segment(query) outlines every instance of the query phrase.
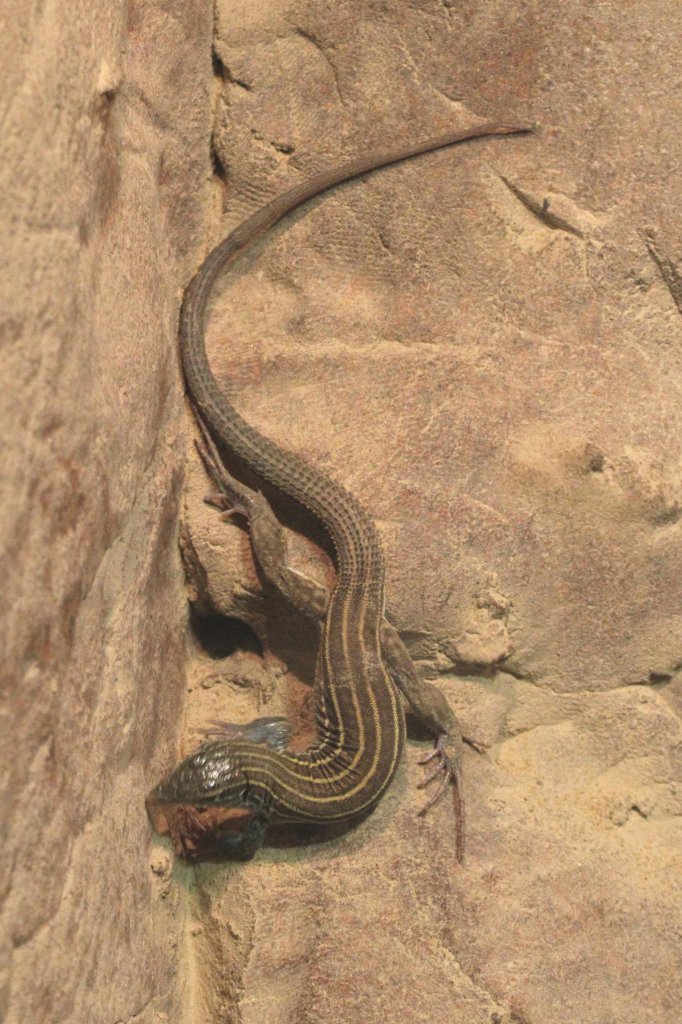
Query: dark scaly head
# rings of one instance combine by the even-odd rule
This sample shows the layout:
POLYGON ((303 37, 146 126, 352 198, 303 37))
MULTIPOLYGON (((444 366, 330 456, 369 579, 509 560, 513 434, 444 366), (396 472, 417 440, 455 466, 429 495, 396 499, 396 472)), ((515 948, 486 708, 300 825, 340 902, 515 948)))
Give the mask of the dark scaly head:
POLYGON ((202 744, 194 753, 183 760, 149 795, 147 804, 186 804, 197 806, 244 807, 248 805, 248 781, 246 771, 246 749, 253 753, 252 744, 258 744, 280 751, 286 748, 292 732, 291 723, 283 717, 263 717, 244 724, 214 721, 215 728, 202 731, 219 737, 202 744))
POLYGON ((197 806, 215 805, 228 806, 238 806, 243 803, 247 781, 241 766, 237 746, 232 740, 214 740, 202 744, 194 753, 183 760, 149 795, 148 803, 185 803, 197 806))
POLYGON ((198 750, 184 760, 157 786, 150 792, 146 802, 148 815, 156 832, 171 838, 178 854, 191 859, 198 851, 220 846, 220 838, 226 830, 247 827, 254 810, 247 801, 248 781, 242 768, 237 745, 232 741, 223 739, 204 743, 198 750))

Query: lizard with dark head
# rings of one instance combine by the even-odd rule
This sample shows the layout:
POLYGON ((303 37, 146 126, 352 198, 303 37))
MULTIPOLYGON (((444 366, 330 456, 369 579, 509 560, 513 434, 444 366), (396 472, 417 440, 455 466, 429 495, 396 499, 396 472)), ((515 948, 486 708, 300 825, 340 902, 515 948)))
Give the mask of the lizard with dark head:
POLYGON ((245 221, 210 252, 186 289, 180 319, 181 358, 190 401, 205 438, 200 450, 225 509, 244 513, 250 523, 254 550, 264 572, 302 611, 322 622, 316 677, 316 740, 305 752, 287 750, 288 728, 279 720, 262 720, 243 727, 226 726, 221 736, 206 741, 153 790, 147 801, 152 820, 162 832, 169 805, 187 805, 198 810, 221 810, 246 822, 244 829, 220 834, 225 854, 247 858, 259 847, 270 822, 333 823, 357 818, 375 807, 393 778, 405 743, 405 721, 400 691, 437 739, 432 753, 422 760, 436 763, 422 785, 441 780, 429 806, 452 784, 457 814, 457 858, 461 860, 463 848, 463 806, 461 798, 461 735, 456 718, 438 689, 419 680, 409 655, 393 626, 384 617, 384 560, 376 527, 354 496, 327 475, 259 433, 237 413, 219 387, 208 362, 204 337, 208 302, 218 277, 258 238, 295 208, 341 183, 387 165, 469 139, 530 132, 530 127, 486 123, 387 153, 374 154, 320 174, 271 201, 245 221), (318 519, 334 543, 337 577, 331 595, 288 570, 282 561, 283 544, 279 527, 264 498, 230 477, 215 444, 235 455, 258 476, 307 509, 318 519))

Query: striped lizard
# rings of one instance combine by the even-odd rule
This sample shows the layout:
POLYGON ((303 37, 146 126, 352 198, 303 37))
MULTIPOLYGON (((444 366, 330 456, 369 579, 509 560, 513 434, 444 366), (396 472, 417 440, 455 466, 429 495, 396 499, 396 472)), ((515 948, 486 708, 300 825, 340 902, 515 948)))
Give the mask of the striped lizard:
POLYGON ((455 803, 457 860, 462 860, 464 835, 461 783, 462 737, 456 718, 439 689, 420 680, 397 631, 384 616, 384 559, 376 527, 354 496, 317 468, 262 435, 240 416, 220 389, 208 362, 204 337, 208 303, 217 279, 253 242, 294 209, 335 186, 386 165, 473 138, 529 132, 529 127, 487 123, 396 150, 361 158, 315 176, 272 200, 235 229, 209 253, 186 289, 180 316, 180 350, 187 391, 204 439, 197 447, 220 494, 212 499, 228 515, 241 512, 248 519, 254 551, 264 573, 297 608, 322 624, 316 675, 316 741, 302 753, 286 749, 290 731, 285 719, 261 719, 242 727, 223 723, 222 731, 179 764, 150 794, 146 805, 157 830, 172 832, 183 849, 183 838, 168 823, 172 806, 187 806, 195 811, 195 822, 207 814, 205 828, 220 832, 220 848, 227 857, 248 858, 258 849, 271 822, 331 823, 355 819, 374 808, 393 778, 405 744, 405 723, 401 694, 435 737, 435 747, 420 763, 435 763, 420 785, 441 780, 423 813, 452 785, 455 803), (285 495, 304 506, 318 519, 332 540, 336 558, 336 582, 330 594, 286 567, 282 531, 264 496, 237 482, 226 470, 216 443, 285 495))

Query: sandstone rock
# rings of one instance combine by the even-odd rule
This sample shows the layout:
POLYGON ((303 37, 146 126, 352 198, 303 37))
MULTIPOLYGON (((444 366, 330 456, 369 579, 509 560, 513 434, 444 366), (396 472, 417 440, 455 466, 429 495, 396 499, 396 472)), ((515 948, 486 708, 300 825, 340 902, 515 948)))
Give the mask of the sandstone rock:
MULTIPOLYGON (((681 320, 673 286, 682 240, 675 198, 680 189, 679 144, 668 129, 680 111, 671 89, 678 73, 668 41, 675 11, 665 2, 640 6, 624 28, 621 5, 448 5, 408 4, 267 7, 222 3, 216 47, 222 79, 214 149, 226 174, 226 223, 235 223, 258 204, 317 169, 370 146, 425 135, 480 116, 539 121, 536 137, 478 143, 410 162, 337 190, 280 227, 236 270, 216 305, 209 332, 213 365, 241 411, 266 432, 325 468, 358 494, 379 524, 388 557, 388 602, 421 668, 444 688, 468 733, 488 745, 485 754, 467 753, 468 850, 463 868, 454 866, 451 809, 444 803, 420 821, 415 739, 396 784, 372 817, 343 837, 276 840, 248 866, 199 868, 197 969, 205 979, 203 1018, 219 1020, 236 1003, 242 1021, 524 1022, 597 1024, 676 1020, 680 995, 680 726, 674 701, 682 652, 680 498, 681 320)), ((267 707, 276 715, 301 705, 301 679, 311 679, 313 658, 297 655, 287 610, 258 584, 245 533, 200 505, 206 481, 193 469, 187 519, 218 609, 249 622, 268 649, 291 666, 267 707)), ((294 538, 291 559, 299 569, 328 580, 320 550, 294 538)), ((215 712, 221 694, 196 694, 196 721, 215 712)), ((255 689, 250 712, 239 697, 239 715, 267 714, 255 689)), ((284 506, 284 521, 298 527, 303 521, 284 506)))
MULTIPOLYGON (((3 637, 7 738, 3 746, 3 964, 0 1012, 10 1024, 99 1021, 365 1024, 676 1024, 681 1000, 681 787, 682 230, 678 4, 659 0, 634 5, 433 0, 322 4, 219 0, 211 83, 209 6, 172 3, 12 8, 2 67, 7 151, 2 221, 9 228, 3 289, 3 433, 3 637), (275 193, 355 153, 494 117, 539 122, 536 136, 473 143, 381 171, 312 203, 256 247, 217 296, 208 332, 213 366, 241 412, 271 436, 305 455, 355 492, 378 523, 388 559, 388 604, 421 670, 442 688, 483 753, 466 750, 467 853, 458 868, 449 801, 419 820, 418 757, 431 740, 414 729, 397 779, 373 815, 346 833, 280 832, 250 864, 184 866, 148 828, 143 797, 211 719, 287 714, 303 746, 311 736, 315 632, 259 582, 245 532, 202 503, 208 486, 188 441, 174 334, 180 290, 212 242, 275 193), (190 579, 183 590, 176 524, 179 514, 190 579), (193 607, 185 649, 186 596, 193 607)), ((329 584, 334 574, 318 531, 291 534, 292 564, 329 584)), ((303 516, 283 502, 276 507, 287 527, 310 529, 303 516)))

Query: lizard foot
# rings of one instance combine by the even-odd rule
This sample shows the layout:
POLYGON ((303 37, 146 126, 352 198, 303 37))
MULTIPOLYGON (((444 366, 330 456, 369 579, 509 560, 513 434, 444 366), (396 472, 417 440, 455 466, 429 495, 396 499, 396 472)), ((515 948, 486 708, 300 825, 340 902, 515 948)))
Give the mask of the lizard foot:
POLYGON ((286 718, 279 716, 257 718, 246 724, 238 724, 216 719, 209 720, 208 728, 197 729, 198 733, 207 739, 216 738, 227 740, 242 740, 255 743, 261 743, 280 751, 286 749, 291 737, 293 729, 291 722, 286 718))
POLYGON ((460 777, 458 759, 447 752, 445 744, 449 737, 445 734, 440 734, 437 739, 433 749, 419 760, 419 764, 426 765, 436 759, 436 764, 426 777, 418 785, 418 789, 423 789, 439 778, 440 783, 432 796, 418 813, 420 817, 425 815, 438 800, 443 796, 450 785, 453 789, 453 800, 456 823, 456 854, 458 863, 462 862, 464 845, 464 809, 460 785, 460 777))
POLYGON ((221 518, 224 521, 229 521, 236 515, 242 516, 248 521, 251 515, 251 510, 249 505, 237 496, 237 491, 232 488, 228 489, 225 485, 223 490, 205 496, 204 501, 207 504, 218 509, 222 513, 221 518))
POLYGON ((462 741, 480 754, 484 754, 489 749, 489 745, 472 737, 466 735, 462 735, 462 741))
POLYGON ((198 417, 197 421, 202 436, 200 440, 195 440, 195 446, 209 477, 219 490, 205 498, 206 503, 218 508, 223 514, 222 519, 229 520, 235 515, 240 515, 249 521, 253 514, 252 492, 232 477, 225 467, 213 439, 204 423, 198 417))

